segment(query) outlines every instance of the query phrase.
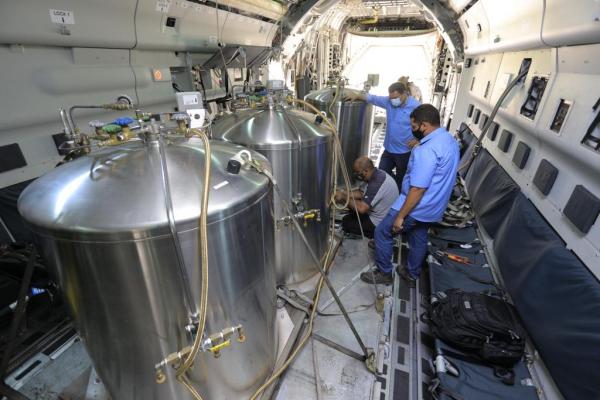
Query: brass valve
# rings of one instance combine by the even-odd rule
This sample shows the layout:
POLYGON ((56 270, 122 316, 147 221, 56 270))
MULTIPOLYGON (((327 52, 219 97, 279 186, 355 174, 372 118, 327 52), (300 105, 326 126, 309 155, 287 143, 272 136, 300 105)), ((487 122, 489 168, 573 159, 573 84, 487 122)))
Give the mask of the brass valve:
POLYGON ((237 326, 226 328, 221 331, 216 333, 205 339, 202 345, 202 350, 211 352, 215 358, 219 358, 221 350, 231 345, 231 337, 237 332, 238 337, 237 342, 245 342, 245 334, 242 325, 237 325, 237 326))
MULTIPOLYGON (((242 325, 238 325, 229 327, 211 335, 207 338, 203 340, 201 345, 200 350, 204 352, 211 352, 216 359, 221 355, 220 351, 231 345, 231 339, 234 334, 237 334, 237 342, 241 343, 245 342, 246 338, 245 331, 242 325)), ((172 366, 176 368, 185 360, 192 350, 192 346, 187 346, 177 352, 172 353, 155 365, 155 379, 158 384, 163 384, 166 380, 166 376, 164 372, 164 367, 168 366, 172 366)))
MULTIPOLYGON (((294 214, 294 218, 303 222, 303 226, 307 227, 309 221, 314 220, 317 222, 321 222, 321 210, 317 209, 312 209, 306 211, 298 212, 294 214)), ((285 227, 289 226, 293 229, 294 227, 291 216, 285 216, 276 221, 276 226, 278 230, 283 226, 285 227)))

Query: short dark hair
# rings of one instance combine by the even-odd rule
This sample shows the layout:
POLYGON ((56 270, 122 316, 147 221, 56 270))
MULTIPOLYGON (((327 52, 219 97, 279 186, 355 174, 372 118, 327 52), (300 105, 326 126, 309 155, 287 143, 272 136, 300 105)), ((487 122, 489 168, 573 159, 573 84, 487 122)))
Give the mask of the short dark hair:
POLYGON ((398 82, 394 82, 389 86, 388 91, 389 93, 393 92, 397 92, 400 94, 404 94, 406 91, 406 86, 402 83, 398 82))
POLYGON ((372 160, 368 157, 366 156, 362 156, 358 158, 354 161, 354 166, 359 166, 357 167, 361 170, 367 169, 365 170, 370 170, 374 168, 374 164, 372 160))
POLYGON ((420 123, 427 122, 434 126, 440 126, 440 115, 438 110, 433 105, 429 104, 422 104, 413 110, 410 115, 410 118, 415 120, 415 122, 420 123))

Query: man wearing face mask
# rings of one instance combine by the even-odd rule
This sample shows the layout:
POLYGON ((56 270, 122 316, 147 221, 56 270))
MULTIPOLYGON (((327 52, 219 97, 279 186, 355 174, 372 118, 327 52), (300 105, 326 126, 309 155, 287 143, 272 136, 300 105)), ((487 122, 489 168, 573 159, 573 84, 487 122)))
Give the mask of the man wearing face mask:
POLYGON ((361 280, 371 283, 391 283, 393 279, 393 266, 391 261, 393 250, 393 235, 402 232, 407 235, 409 248, 406 270, 400 265, 397 272, 413 287, 419 275, 427 249, 429 225, 442 219, 454 185, 459 161, 459 147, 454 137, 444 128, 440 127, 440 118, 438 110, 429 103, 416 108, 410 115, 411 126, 414 136, 420 139, 420 144, 413 149, 409 162, 407 172, 402 185, 401 193, 375 231, 375 269, 362 274, 361 280))
MULTIPOLYGON (((373 238, 374 232, 376 227, 386 215, 391 206, 398 197, 399 193, 394 179, 384 171, 375 167, 371 159, 365 156, 357 158, 353 165, 354 177, 358 180, 366 183, 364 190, 355 190, 350 193, 351 198, 348 204, 351 212, 342 219, 342 228, 344 232, 356 235, 361 235, 361 226, 366 237, 373 238), (357 211, 360 218, 360 225, 357 215, 357 211)), ((340 203, 344 203, 349 196, 345 191, 338 191, 335 195, 335 200, 340 203)))
POLYGON ((409 93, 405 85, 399 82, 394 82, 388 89, 389 96, 379 96, 354 92, 351 92, 345 97, 350 100, 362 100, 374 105, 385 109, 387 122, 386 127, 386 134, 384 142, 384 150, 378 167, 386 172, 395 179, 398 187, 400 189, 407 166, 410 155, 411 149, 419 143, 413 136, 410 125, 410 114, 420 103, 413 97, 409 93))

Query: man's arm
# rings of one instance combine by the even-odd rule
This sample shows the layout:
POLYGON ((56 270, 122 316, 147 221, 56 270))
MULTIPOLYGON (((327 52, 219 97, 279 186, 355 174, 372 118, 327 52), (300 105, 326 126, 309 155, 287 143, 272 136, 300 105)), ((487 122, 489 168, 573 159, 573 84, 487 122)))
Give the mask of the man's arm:
POLYGON ((354 190, 350 192, 350 196, 344 191, 340 191, 336 192, 335 199, 338 202, 345 202, 349 197, 348 208, 351 210, 357 210, 361 214, 367 213, 370 209, 369 204, 362 200, 365 194, 360 190, 354 190))
POLYGON ((358 100, 367 102, 374 105, 382 108, 386 108, 389 104, 389 96, 378 96, 364 93, 353 90, 352 91, 348 90, 345 94, 344 98, 350 101, 354 101, 358 100))
POLYGON ((361 200, 357 199, 353 200, 351 199, 348 206, 351 210, 356 210, 359 214, 363 214, 367 213, 370 209, 370 206, 365 202, 361 200))
POLYGON ((412 186, 409 191, 407 196, 393 224, 392 228, 393 232, 397 233, 401 231, 403 227, 404 220, 420 201, 424 194, 427 189, 412 186))
MULTIPOLYGON (((347 198, 348 200, 348 194, 343 190, 339 190, 341 191, 336 191, 335 196, 335 200, 338 202, 345 202, 347 198)), ((351 196, 356 200, 360 200, 363 198, 364 194, 362 191, 357 189, 350 192, 351 196)))
POLYGON ((381 108, 388 109, 390 105, 390 101, 388 96, 380 96, 368 94, 369 95, 365 95, 365 101, 370 104, 374 105, 381 108))
POLYGON ((363 101, 367 101, 367 94, 362 92, 360 92, 353 90, 348 90, 344 97, 348 100, 351 101, 356 101, 358 100, 363 101))

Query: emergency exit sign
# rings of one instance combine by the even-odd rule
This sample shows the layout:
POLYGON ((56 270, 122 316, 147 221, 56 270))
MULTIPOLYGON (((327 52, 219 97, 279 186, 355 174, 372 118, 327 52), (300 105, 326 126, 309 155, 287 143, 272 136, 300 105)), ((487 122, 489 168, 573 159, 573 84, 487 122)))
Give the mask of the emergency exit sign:
POLYGON ((75 24, 74 19, 74 12, 67 10, 62 10, 50 9, 49 11, 52 22, 58 24, 71 25, 75 24))

